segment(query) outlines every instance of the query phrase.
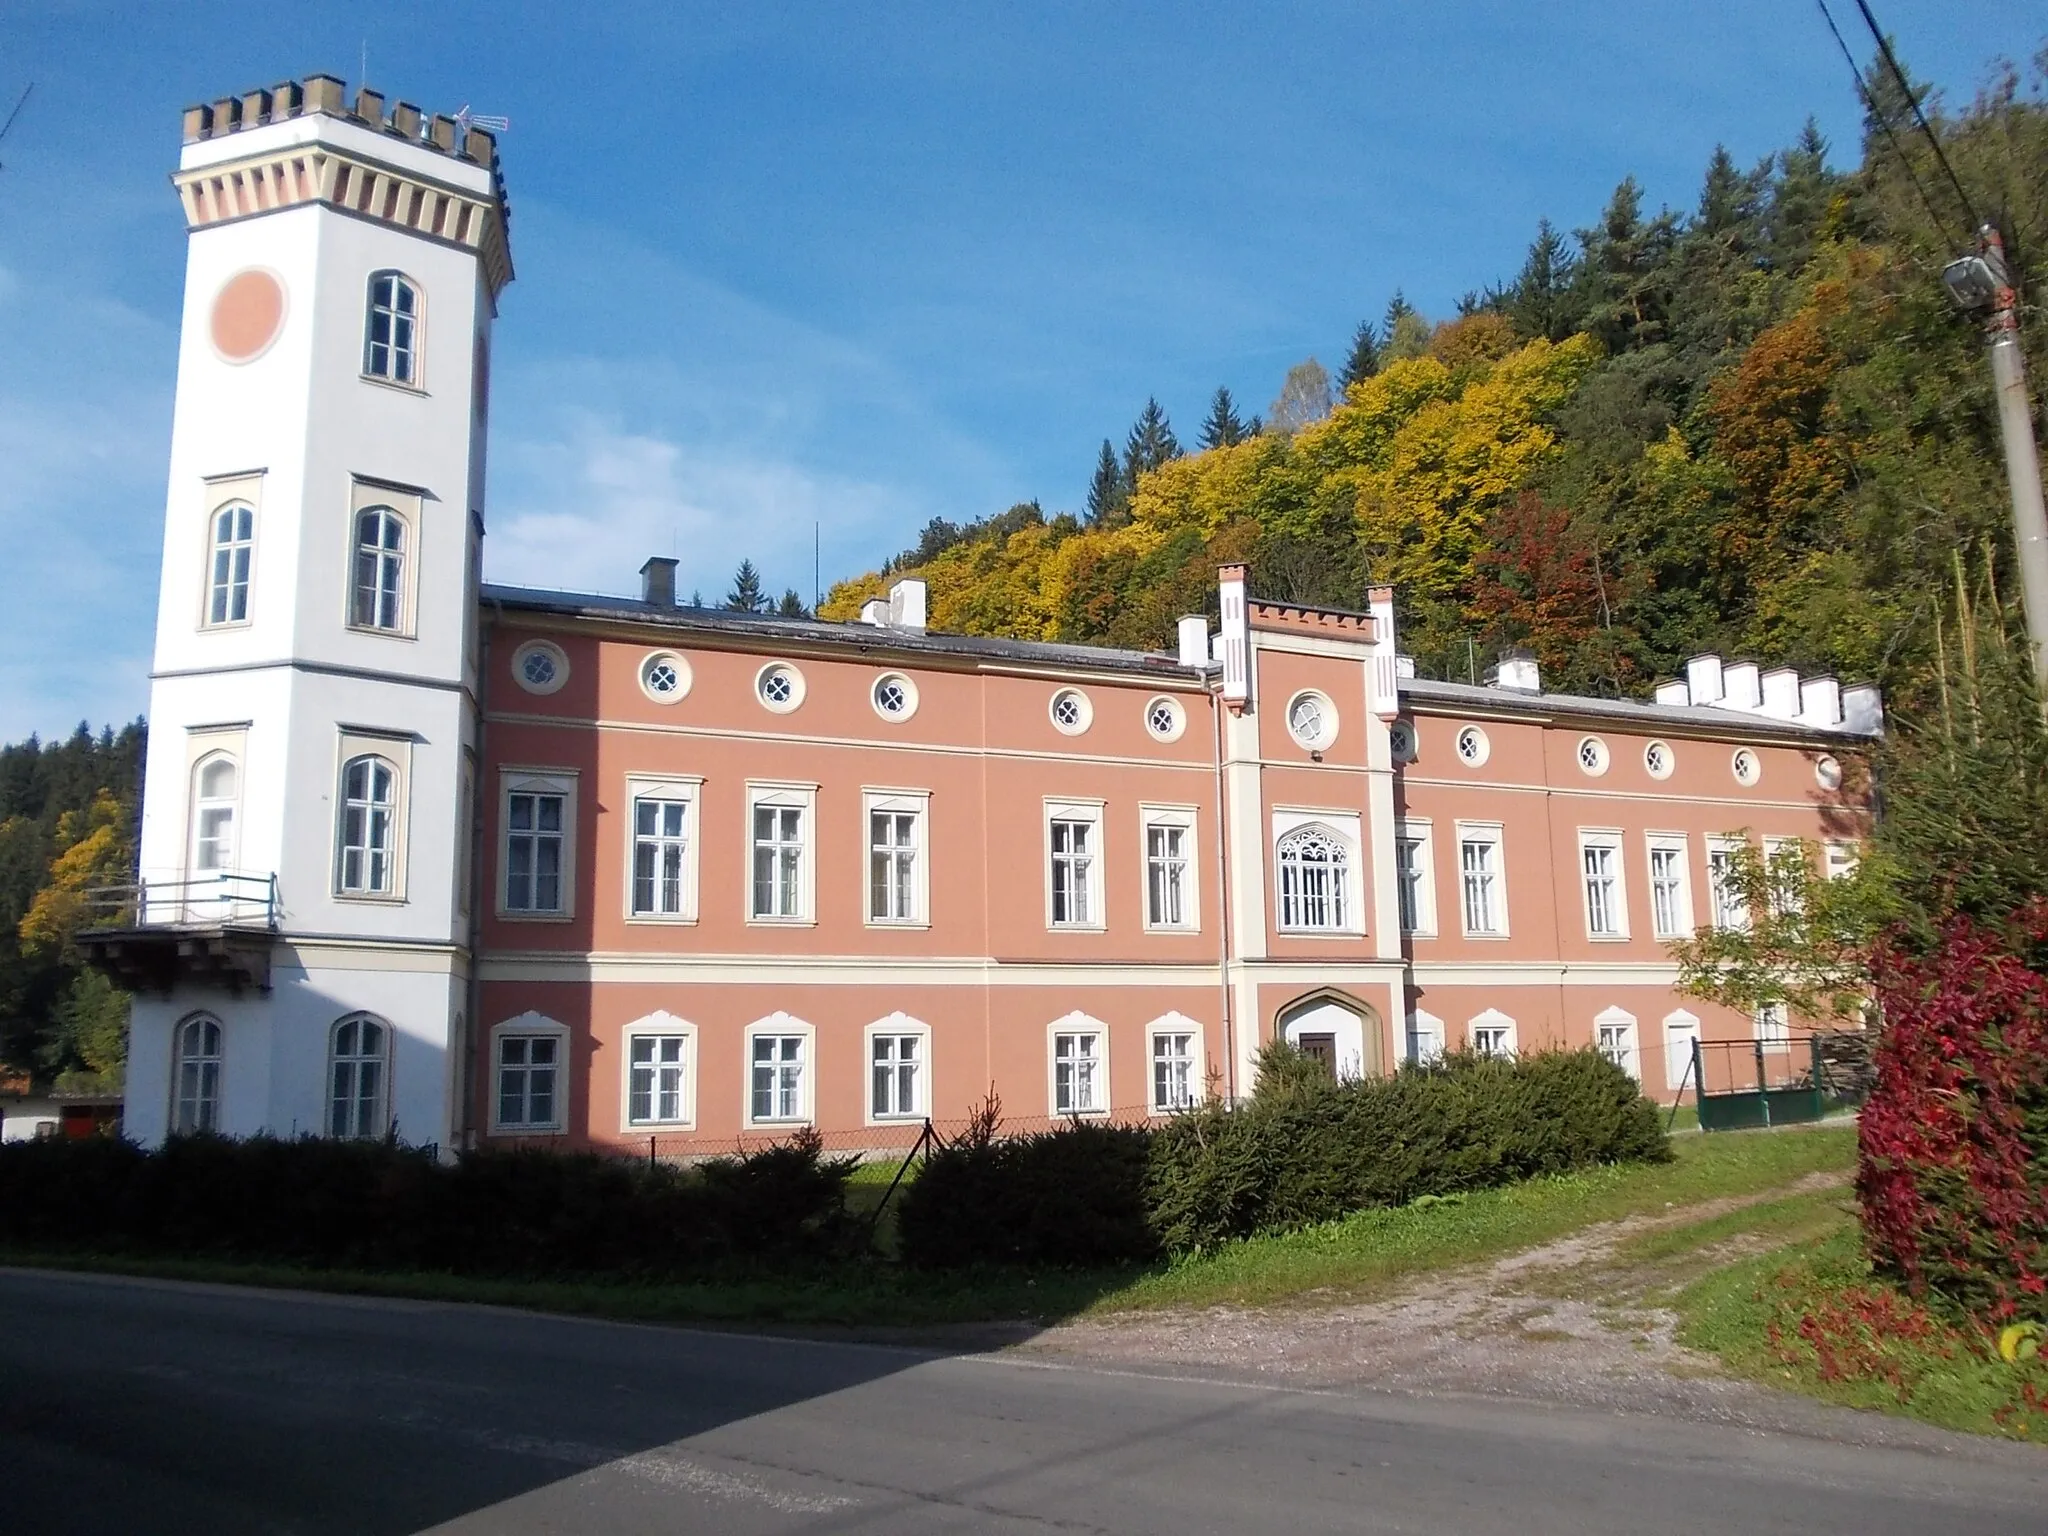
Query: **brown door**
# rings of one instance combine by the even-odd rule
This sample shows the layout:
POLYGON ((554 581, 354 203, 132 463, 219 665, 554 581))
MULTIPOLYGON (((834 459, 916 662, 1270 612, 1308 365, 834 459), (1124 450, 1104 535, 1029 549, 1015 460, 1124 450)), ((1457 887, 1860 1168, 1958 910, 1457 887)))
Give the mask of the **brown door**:
POLYGON ((1333 1079, 1336 1075, 1336 1049, 1334 1033, 1304 1033, 1297 1036, 1297 1047, 1306 1055, 1317 1061, 1333 1079))

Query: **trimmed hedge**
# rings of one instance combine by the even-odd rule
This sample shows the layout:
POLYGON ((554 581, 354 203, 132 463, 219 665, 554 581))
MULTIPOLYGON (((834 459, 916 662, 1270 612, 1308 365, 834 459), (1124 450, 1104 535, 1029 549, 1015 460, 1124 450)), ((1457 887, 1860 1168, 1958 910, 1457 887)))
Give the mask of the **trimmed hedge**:
POLYGON ((546 1150, 483 1150, 443 1164, 433 1154, 397 1143, 261 1137, 239 1140, 204 1135, 174 1138, 155 1151, 103 1137, 0 1145, 0 1241, 20 1246, 123 1253, 218 1257, 320 1267, 420 1270, 495 1276, 606 1275, 669 1277, 734 1266, 796 1263, 841 1256, 859 1245, 863 1232, 844 1204, 853 1161, 825 1159, 815 1134, 760 1152, 683 1168, 546 1150))
POLYGON ((2019 915, 2007 934, 1958 918, 1927 953, 1881 945, 1875 968, 1884 1023, 1874 1055, 1875 1082, 1859 1117, 1858 1194, 1866 1246, 1876 1268, 1903 1283, 1912 1294, 1993 1323, 2048 1317, 2048 976, 2025 957, 2048 950, 2048 905, 2038 904, 2019 915))
POLYGON ((1612 1162, 1670 1158, 1657 1109, 1623 1070, 1591 1048, 1499 1060, 1459 1054, 1387 1077, 1340 1084, 1284 1043, 1262 1054, 1258 1090, 1247 1104, 1231 1111, 1212 1103, 1154 1130, 1080 1124, 1011 1141, 993 1141, 989 1128, 935 1154, 905 1197, 899 1220, 900 1249, 907 1262, 936 1268, 980 1263, 1098 1265, 1190 1252, 1238 1238, 1315 1224, 1358 1211, 1612 1162))

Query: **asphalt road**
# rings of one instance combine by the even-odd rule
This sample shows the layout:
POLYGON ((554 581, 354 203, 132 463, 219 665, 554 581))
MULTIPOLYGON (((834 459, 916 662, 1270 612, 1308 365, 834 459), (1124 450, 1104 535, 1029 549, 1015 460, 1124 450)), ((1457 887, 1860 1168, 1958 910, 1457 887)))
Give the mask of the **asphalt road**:
POLYGON ((2001 1446, 1902 1449, 1493 1401, 1306 1392, 885 1347, 621 1326, 457 1306, 359 1300, 0 1270, 0 1520, 10 1533, 474 1533, 1037 1532, 1406 1532, 1580 1536, 1656 1530, 1894 1533, 2048 1532, 2048 1452, 2001 1446))

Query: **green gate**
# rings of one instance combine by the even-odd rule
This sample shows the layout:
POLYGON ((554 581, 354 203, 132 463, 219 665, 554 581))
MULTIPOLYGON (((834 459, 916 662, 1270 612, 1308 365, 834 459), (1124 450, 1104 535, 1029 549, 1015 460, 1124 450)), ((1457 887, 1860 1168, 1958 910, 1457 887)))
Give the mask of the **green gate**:
POLYGON ((1764 1128, 1817 1121, 1834 1105, 1826 1091, 1820 1034, 1798 1039, 1706 1042, 1695 1039, 1690 1074, 1695 1089, 1700 1125, 1703 1131, 1764 1128))

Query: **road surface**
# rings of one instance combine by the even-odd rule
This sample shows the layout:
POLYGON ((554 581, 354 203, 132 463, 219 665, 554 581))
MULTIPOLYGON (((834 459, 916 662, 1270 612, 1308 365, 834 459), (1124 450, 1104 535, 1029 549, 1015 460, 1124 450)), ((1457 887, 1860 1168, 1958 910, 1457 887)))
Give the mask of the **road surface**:
POLYGON ((1062 1532, 1071 1533, 1428 1532, 1431 1536, 1708 1530, 1961 1536, 2048 1531, 2048 1451, 1984 1443, 1890 1447, 1496 1401, 1300 1391, 1243 1382, 1179 1379, 991 1356, 616 1325, 462 1306, 352 1299, 21 1271, 0 1271, 0 1519, 18 1533, 503 1533, 1062 1532))

